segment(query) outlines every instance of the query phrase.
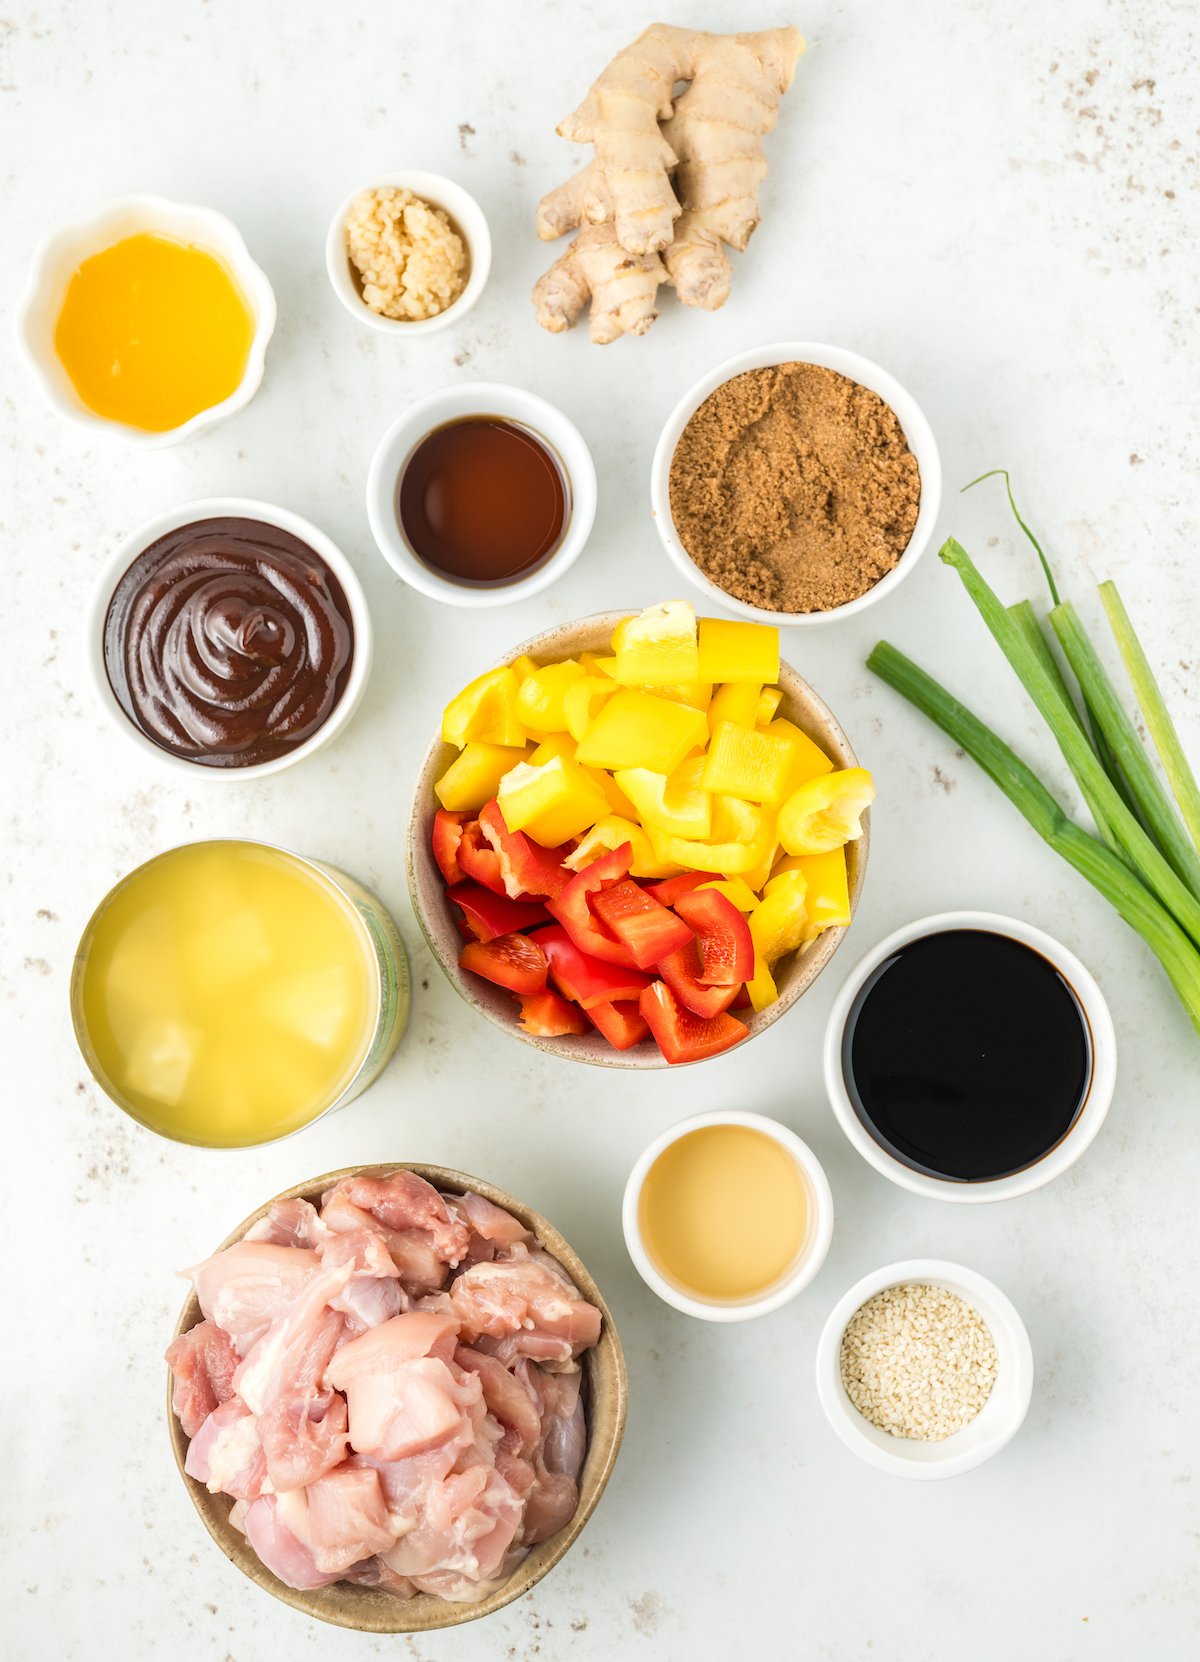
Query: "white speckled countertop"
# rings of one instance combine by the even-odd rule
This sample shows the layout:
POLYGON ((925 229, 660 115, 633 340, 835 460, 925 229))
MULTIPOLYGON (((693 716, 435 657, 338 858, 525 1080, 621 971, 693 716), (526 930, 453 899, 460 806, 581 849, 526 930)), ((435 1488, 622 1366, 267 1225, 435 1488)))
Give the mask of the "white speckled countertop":
MULTIPOLYGON (((880 786, 869 882, 850 943, 798 1009, 737 1058, 642 1079, 545 1062, 471 1018, 426 955, 404 892, 401 837, 415 763, 447 694, 506 645, 557 620, 676 591, 647 512, 648 463, 659 426, 684 387, 722 356, 773 337, 839 341, 885 363, 919 398, 940 437, 948 490, 943 516, 1011 599, 1039 584, 993 489, 960 501, 954 488, 989 466, 1008 465, 1069 589, 1094 617, 1090 583, 1119 579, 1194 752, 1200 749, 1197 709, 1197 48, 1195 11, 1172 0, 809 1, 793 13, 811 43, 772 139, 764 221, 717 316, 667 309, 649 338, 602 349, 537 331, 526 295, 545 258, 531 231, 534 202, 570 165, 553 128, 612 52, 652 18, 642 4, 184 0, 20 0, 0 17, 0 306, 9 314, 34 240, 57 221, 134 188, 211 204, 235 218, 276 287, 281 315, 262 392, 244 415, 191 445, 137 456, 90 441, 46 414, 0 339, 4 777, 3 916, 4 1204, 7 1346, 0 1621, 6 1658, 262 1662, 266 1658, 548 1659, 759 1657, 1183 1662, 1200 1617, 1195 1290, 1200 1278, 1197 1042, 1147 951, 948 744, 862 669, 880 633, 914 652, 1062 784, 1063 770, 951 575, 931 554, 898 595, 856 623, 790 637, 784 651, 837 711, 880 786), (395 1157, 457 1164, 519 1193, 561 1225, 607 1291, 630 1359, 633 1400, 624 1453, 598 1514, 562 1566, 530 1596, 481 1624, 416 1640, 364 1638, 312 1624, 244 1582, 208 1541, 172 1468, 163 1421, 163 1348, 182 1295, 173 1276, 271 1192, 333 1166, 395 1157), (336 859, 393 906, 413 955, 415 1008, 402 1051, 369 1096, 298 1138, 260 1152, 213 1155, 162 1143, 125 1120, 89 1083, 71 1038, 66 991, 73 946, 93 903, 131 866, 177 840, 244 832, 336 859), (819 1041, 834 989, 859 952, 911 916, 964 904, 1018 913, 1054 930, 1092 966, 1112 1001, 1122 1052, 1118 1098, 1096 1147, 1052 1188, 1003 1207, 958 1208, 912 1198, 869 1170, 838 1132, 819 1080, 819 1041), (172 502, 219 492, 274 498, 313 518, 342 543, 364 579, 377 622, 377 669, 345 739, 295 771, 252 787, 177 780, 110 733, 85 686, 79 624, 95 571, 117 535, 172 502), (402 588, 371 545, 362 493, 374 441, 404 403, 448 380, 512 379, 562 403, 593 446, 602 488, 595 533, 580 564, 540 600, 492 613, 450 613, 402 588), (855 1462, 823 1421, 811 1373, 823 1316, 853 1279, 886 1260, 927 1254, 960 1259, 998 1280, 1027 1319, 1039 1374, 1023 1434, 987 1467, 944 1485, 906 1485, 855 1462), (651 1135, 686 1112, 727 1104, 773 1112, 811 1141, 831 1176, 839 1220, 826 1268, 799 1301, 774 1317, 733 1330, 691 1322, 657 1303, 626 1262, 617 1213, 626 1170, 651 1135), (486 206, 497 247, 490 289, 463 326, 402 349, 356 326, 330 294, 322 264, 327 215, 363 177, 408 164, 456 174, 486 206)), ((693 0, 678 15, 716 28, 776 22, 778 12, 693 0)))

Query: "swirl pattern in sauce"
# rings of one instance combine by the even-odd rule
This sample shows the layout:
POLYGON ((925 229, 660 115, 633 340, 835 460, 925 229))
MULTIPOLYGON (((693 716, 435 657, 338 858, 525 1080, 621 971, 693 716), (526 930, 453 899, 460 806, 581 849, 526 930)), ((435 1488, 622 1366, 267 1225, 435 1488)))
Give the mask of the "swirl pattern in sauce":
POLYGON ((353 659, 354 633, 349 604, 337 576, 307 544, 279 527, 249 518, 213 518, 178 527, 157 540, 135 559, 117 585, 106 616, 104 639, 106 673, 124 714, 147 736, 167 752, 206 767, 245 767, 283 756, 310 738, 329 717, 345 691, 353 659))

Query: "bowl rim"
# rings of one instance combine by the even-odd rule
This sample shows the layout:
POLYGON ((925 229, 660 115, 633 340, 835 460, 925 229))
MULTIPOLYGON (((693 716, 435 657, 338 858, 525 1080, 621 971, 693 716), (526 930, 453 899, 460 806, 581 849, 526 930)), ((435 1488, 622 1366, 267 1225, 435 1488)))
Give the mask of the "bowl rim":
POLYGON ((470 380, 441 387, 409 404, 388 426, 377 445, 369 467, 366 488, 367 517, 377 548, 394 572, 411 587, 428 597, 464 609, 489 609, 527 600, 559 579, 580 557, 591 535, 597 506, 597 476, 590 450, 578 428, 562 410, 542 396, 508 383, 470 380), (420 441, 445 421, 472 415, 495 415, 528 425, 554 453, 567 476, 570 489, 570 517, 559 547, 528 574, 496 587, 474 588, 452 582, 427 567, 410 548, 398 520, 395 504, 397 480, 420 441))
POLYGON ((1111 1012, 1095 977, 1072 951, 1042 929, 1018 919, 983 910, 958 909, 920 917, 886 935, 854 966, 837 992, 827 1021, 823 1046, 823 1067, 827 1094, 837 1120, 849 1141, 870 1165, 895 1184, 915 1194, 957 1204, 993 1203, 1030 1193, 1056 1179, 1080 1158, 1097 1136, 1113 1100, 1117 1074, 1117 1041, 1111 1012), (1033 949, 1052 964, 1073 989, 1091 1038, 1092 1066, 1085 1100, 1065 1135, 1033 1164, 1005 1177, 968 1182, 931 1176, 908 1167, 870 1136, 854 1108, 845 1083, 842 1061, 842 1040, 850 1008, 869 976, 896 950, 922 937, 955 930, 975 930, 1003 935, 1033 949))
POLYGON ((83 647, 88 676, 98 702, 115 728, 143 754, 150 754, 160 763, 195 780, 197 775, 227 784, 268 777, 300 762, 331 741, 347 725, 364 696, 373 660, 373 628, 365 591, 347 556, 326 532, 295 511, 255 498, 219 496, 188 501, 157 512, 120 539, 101 565, 84 614, 83 647), (230 768, 210 767, 164 750, 130 720, 116 699, 105 665, 104 632, 108 609, 118 583, 138 555, 164 534, 194 521, 220 517, 256 519, 286 531, 311 547, 337 577, 349 605, 354 634, 350 673, 343 694, 324 722, 309 738, 284 755, 242 767, 230 768))
MULTIPOLYGON (((600 1342, 584 1359, 605 1353, 612 1370, 612 1428, 604 1445, 597 1445, 598 1462, 583 1493, 593 1449, 591 1412, 578 1507, 569 1524, 546 1541, 538 1544, 497 1591, 477 1604, 457 1604, 422 1594, 406 1601, 340 1582, 330 1588, 292 1589, 272 1574, 224 1516, 217 1517, 218 1503, 229 1497, 213 1496, 183 1469, 189 1442, 172 1408, 172 1370, 166 1369, 166 1414, 169 1438, 177 1470, 209 1535, 236 1567, 263 1590, 310 1617, 357 1631, 381 1633, 415 1633, 456 1627, 498 1611, 525 1594, 564 1557, 593 1514, 610 1479, 622 1444, 628 1409, 628 1374, 621 1343, 610 1309, 590 1272, 559 1230, 540 1213, 494 1185, 453 1168, 422 1162, 393 1161, 349 1166, 294 1184, 256 1209, 213 1250, 220 1251, 233 1244, 279 1200, 311 1197, 345 1178, 360 1175, 384 1175, 401 1169, 411 1171, 436 1187, 472 1191, 511 1211, 567 1270, 578 1288, 601 1310, 602 1330, 600 1342), (353 1621, 327 1607, 327 1595, 336 1587, 376 1613, 376 1618, 353 1621), (389 1619, 433 1610, 444 1619, 415 1623, 389 1619)), ((197 1298, 191 1289, 175 1323, 172 1338, 189 1331, 202 1318, 197 1298)), ((598 1361, 584 1368, 590 1388, 595 1388, 589 1374, 598 1361)))
POLYGON ((92 433, 102 433, 135 449, 152 450, 174 445, 235 414, 249 403, 262 383, 267 349, 277 322, 277 302, 267 275, 252 257, 241 231, 224 212, 201 205, 179 202, 152 192, 129 193, 61 223, 41 237, 31 258, 26 284, 14 313, 13 336, 17 353, 50 409, 68 424, 92 433), (202 410, 177 427, 157 432, 143 431, 90 410, 77 398, 56 358, 53 372, 33 327, 44 295, 49 291, 60 296, 63 284, 49 281, 49 266, 74 247, 77 262, 112 245, 105 228, 129 216, 146 221, 144 229, 162 231, 161 220, 175 218, 193 225, 197 243, 226 263, 254 313, 255 326, 242 379, 229 397, 202 410))
POLYGON ((456 180, 429 170, 401 169, 367 179, 343 199, 330 222, 325 241, 325 264, 331 288, 342 305, 358 322, 383 334, 407 338, 428 335, 459 321, 480 299, 489 279, 492 257, 492 242, 487 218, 475 197, 456 180), (385 187, 405 189, 446 213, 468 247, 469 273, 462 294, 432 318, 411 320, 389 318, 374 312, 364 303, 351 278, 345 240, 345 228, 352 205, 360 194, 385 187))
POLYGON ((816 1349, 815 1372, 818 1396, 829 1424, 843 1443, 867 1463, 896 1476, 919 1481, 947 1479, 978 1467, 1011 1442, 1025 1419, 1031 1399, 1035 1370, 1032 1349, 1023 1319, 1011 1301, 994 1282, 973 1269, 946 1259, 916 1258, 888 1264, 859 1278, 836 1303, 825 1321, 816 1349), (982 1419, 995 1402, 998 1423, 987 1437, 974 1439, 970 1447, 952 1445, 972 1428, 969 1424, 939 1443, 906 1441, 872 1426, 849 1400, 841 1380, 840 1351, 842 1334, 857 1309, 878 1293, 909 1281, 943 1287, 974 1307, 987 1326, 997 1350, 997 1373, 991 1396, 977 1418, 982 1419))
POLYGON ((815 1279, 827 1257, 835 1221, 832 1191, 822 1165, 809 1145, 785 1124, 766 1115, 742 1110, 718 1110, 687 1117, 664 1129, 641 1153, 629 1173, 622 1200, 622 1227, 629 1256, 642 1279, 653 1292, 683 1314, 718 1323, 740 1322, 772 1313, 790 1302, 815 1279), (737 1302, 708 1300, 686 1293, 666 1277, 653 1262, 643 1240, 639 1215, 641 1194, 651 1168, 668 1148, 693 1132, 715 1126, 743 1126, 763 1133, 790 1154, 807 1181, 814 1210, 813 1227, 801 1257, 766 1293, 737 1302))
MULTIPOLYGON (((413 913, 435 960, 460 997, 495 1026, 545 1054, 565 1060, 624 1071, 653 1070, 669 1066, 650 1038, 627 1051, 617 1051, 594 1036, 543 1038, 525 1033, 516 1022, 515 1009, 497 1000, 484 1003, 465 980, 455 961, 448 964, 428 917, 421 893, 417 861, 428 872, 432 861, 429 832, 437 806, 432 789, 433 778, 449 749, 436 732, 418 766, 407 830, 405 867, 413 913)), ((846 935, 847 926, 836 926, 822 932, 795 960, 795 967, 804 971, 766 1010, 750 1015, 750 1041, 766 1030, 799 1000, 825 969, 846 935)), ((492 668, 509 664, 522 655, 550 659, 553 642, 584 629, 595 648, 581 642, 571 648, 572 652, 605 647, 618 622, 638 612, 639 607, 602 612, 557 624, 534 635, 493 661, 492 668)), ((779 679, 787 700, 794 697, 805 700, 804 718, 822 723, 843 767, 858 766, 856 756, 838 719, 806 680, 781 659, 779 679)), ((849 884, 852 918, 858 911, 866 875, 871 839, 871 817, 869 808, 862 816, 862 836, 847 847, 853 850, 849 884)), ((721 1060, 719 1056, 673 1066, 675 1070, 721 1060)))
POLYGON ((918 402, 889 371, 865 356, 835 344, 810 341, 771 342, 731 355, 693 383, 677 402, 662 427, 652 459, 650 477, 650 511, 663 546, 674 565, 708 600, 751 620, 783 627, 820 627, 857 615, 893 591, 911 571, 932 540, 941 504, 942 472, 936 437, 918 402), (917 521, 908 543, 894 567, 862 595, 839 606, 821 611, 796 613, 759 608, 728 593, 710 580, 692 560, 676 530, 670 506, 669 481, 671 461, 683 431, 694 412, 719 386, 745 371, 798 361, 832 369, 877 393, 893 409, 920 470, 921 484, 917 521))

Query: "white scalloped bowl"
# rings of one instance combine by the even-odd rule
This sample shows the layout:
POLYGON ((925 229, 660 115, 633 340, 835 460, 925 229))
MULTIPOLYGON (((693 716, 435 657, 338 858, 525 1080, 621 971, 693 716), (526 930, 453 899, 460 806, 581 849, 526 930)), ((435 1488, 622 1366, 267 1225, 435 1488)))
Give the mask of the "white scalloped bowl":
POLYGON ((88 431, 112 436, 133 448, 148 450, 172 446, 235 414, 249 403, 263 380, 266 350, 276 323, 276 302, 269 280, 251 256, 238 228, 222 213, 203 207, 179 203, 145 192, 121 198, 92 213, 68 221, 41 241, 32 259, 27 287, 15 314, 14 332, 17 351, 48 405, 62 420, 88 431), (201 411, 177 427, 157 432, 145 431, 96 413, 82 402, 54 347, 54 334, 69 282, 83 260, 127 237, 152 232, 194 245, 218 257, 237 283, 254 317, 254 330, 243 376, 236 389, 224 400, 201 411))

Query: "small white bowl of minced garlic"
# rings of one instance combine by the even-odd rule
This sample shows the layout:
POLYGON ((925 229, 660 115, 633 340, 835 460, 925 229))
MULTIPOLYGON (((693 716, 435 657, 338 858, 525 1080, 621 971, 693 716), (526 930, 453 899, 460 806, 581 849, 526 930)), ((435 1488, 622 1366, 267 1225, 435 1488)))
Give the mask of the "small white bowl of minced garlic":
POLYGON ((901 1477, 926 1481, 959 1475, 982 1464, 1011 1441, 1025 1418, 1033 1388, 1033 1357, 1025 1326, 1012 1303, 995 1285, 977 1272, 951 1262, 917 1259, 886 1265, 853 1285, 830 1313, 819 1342, 816 1363, 817 1390, 829 1423, 845 1445, 867 1463, 901 1477))
POLYGON ((428 334, 458 321, 477 302, 487 282, 491 261, 491 240, 487 220, 477 202, 464 188, 442 175, 408 169, 384 175, 360 187, 341 203, 330 225, 326 243, 326 265, 333 291, 352 316, 379 332, 408 337, 428 334))

